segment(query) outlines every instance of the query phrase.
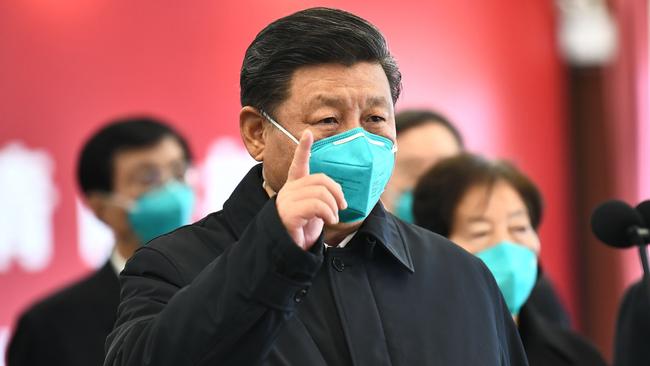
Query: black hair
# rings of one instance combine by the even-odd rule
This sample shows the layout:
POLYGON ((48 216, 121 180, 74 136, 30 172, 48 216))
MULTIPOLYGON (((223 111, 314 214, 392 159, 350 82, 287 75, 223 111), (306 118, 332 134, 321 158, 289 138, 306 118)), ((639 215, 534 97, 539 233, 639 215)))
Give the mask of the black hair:
POLYGON ((359 62, 377 62, 383 69, 389 82, 393 104, 397 101, 401 90, 401 74, 395 61, 388 49, 386 41, 378 29, 367 21, 355 15, 341 10, 318 7, 300 11, 275 21, 259 32, 245 53, 240 76, 240 96, 242 106, 252 106, 273 114, 277 105, 287 98, 291 77, 298 68, 305 66, 333 63, 351 66, 359 62))
POLYGON ((427 123, 435 123, 441 125, 451 132, 457 142, 459 147, 462 149, 464 148, 464 141, 459 131, 446 117, 439 113, 430 110, 420 109, 411 109, 409 110, 403 110, 395 114, 395 123, 397 136, 412 128, 418 127, 427 123))
POLYGON ((518 193, 526 206, 532 226, 536 231, 542 218, 543 204, 541 194, 533 182, 510 163, 502 160, 490 161, 474 154, 463 153, 456 156, 442 160, 424 174, 420 179, 414 191, 413 212, 416 224, 444 236, 449 236, 457 208, 464 196, 471 187, 484 185, 490 188, 498 181, 504 181, 513 187, 518 193))
POLYGON ((184 137, 167 124, 155 118, 144 116, 137 116, 118 119, 108 123, 97 131, 86 141, 81 150, 77 168, 77 181, 81 192, 85 195, 96 191, 103 192, 111 192, 113 188, 113 170, 114 158, 117 153, 130 150, 135 150, 154 146, 166 137, 171 137, 177 140, 183 150, 187 163, 191 162, 192 156, 187 142, 184 137))

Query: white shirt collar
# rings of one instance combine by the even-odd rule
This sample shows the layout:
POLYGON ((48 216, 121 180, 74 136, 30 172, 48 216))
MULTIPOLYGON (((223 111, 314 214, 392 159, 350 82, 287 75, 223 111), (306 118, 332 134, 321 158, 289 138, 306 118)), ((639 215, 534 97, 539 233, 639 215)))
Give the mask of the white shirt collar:
POLYGON ((118 249, 113 249, 112 253, 110 257, 110 261, 111 265, 115 271, 115 272, 118 276, 124 268, 126 264, 126 258, 122 257, 117 250, 118 249))
MULTIPOLYGON (((343 239, 339 244, 334 247, 338 248, 344 248, 351 240, 357 232, 358 231, 354 231, 343 239)), ((326 243, 324 243, 325 245, 325 249, 327 249, 332 247, 334 246, 331 246, 326 243)))
POLYGON ((276 195, 277 193, 271 187, 267 185, 265 180, 263 179, 262 183, 262 187, 267 194, 268 194, 270 198, 276 195))

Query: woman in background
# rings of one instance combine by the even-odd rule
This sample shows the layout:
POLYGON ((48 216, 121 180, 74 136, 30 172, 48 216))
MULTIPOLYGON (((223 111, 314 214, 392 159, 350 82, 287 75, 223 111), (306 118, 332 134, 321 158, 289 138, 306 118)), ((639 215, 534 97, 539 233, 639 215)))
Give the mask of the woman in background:
POLYGON ((492 162, 475 155, 465 153, 443 160, 424 174, 415 188, 413 212, 416 224, 447 237, 454 242, 482 260, 493 274, 517 326, 531 366, 542 365, 574 365, 597 366, 606 364, 596 349, 577 334, 545 319, 543 305, 529 301, 532 291, 538 281, 538 257, 541 246, 537 231, 542 212, 542 201, 539 191, 532 182, 512 165, 502 161, 492 162))

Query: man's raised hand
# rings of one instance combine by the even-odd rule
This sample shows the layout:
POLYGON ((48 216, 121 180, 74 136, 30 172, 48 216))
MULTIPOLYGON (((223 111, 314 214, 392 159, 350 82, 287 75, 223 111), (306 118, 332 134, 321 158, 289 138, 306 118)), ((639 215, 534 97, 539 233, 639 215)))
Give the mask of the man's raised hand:
POLYGON ((305 130, 294 153, 293 159, 289 169, 286 183, 277 194, 276 204, 279 216, 287 231, 296 244, 305 250, 309 249, 315 243, 323 229, 324 224, 334 225, 339 222, 338 211, 346 208, 347 206, 341 186, 323 173, 310 175, 309 168, 309 160, 311 147, 314 139, 311 131, 305 130))

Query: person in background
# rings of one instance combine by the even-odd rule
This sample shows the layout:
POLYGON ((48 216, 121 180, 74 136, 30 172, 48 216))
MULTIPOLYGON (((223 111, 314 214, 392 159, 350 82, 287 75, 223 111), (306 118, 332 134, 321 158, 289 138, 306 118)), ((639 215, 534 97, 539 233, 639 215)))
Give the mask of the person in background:
POLYGON ((180 134, 163 122, 147 117, 136 117, 117 120, 100 129, 83 145, 77 165, 77 182, 86 203, 93 213, 113 231, 115 243, 110 259, 98 270, 87 277, 61 290, 30 307, 20 318, 8 349, 8 366, 37 366, 41 365, 90 366, 103 364, 105 339, 115 322, 120 290, 118 275, 136 249, 155 237, 189 222, 193 206, 194 194, 185 181, 186 172, 191 161, 191 155, 186 141, 180 134))
POLYGON ((412 191, 417 181, 423 173, 441 159, 455 155, 461 152, 464 147, 463 139, 457 128, 444 116, 431 110, 424 110, 410 109, 396 113, 395 117, 398 151, 396 155, 394 171, 381 198, 385 208, 406 222, 413 223, 412 206, 412 191))
MULTIPOLYGON (((414 223, 412 207, 413 203, 413 196, 412 192, 419 178, 439 161, 463 152, 465 148, 464 139, 456 126, 447 118, 438 112, 422 109, 408 109, 395 114, 398 151, 396 155, 394 171, 382 196, 382 202, 388 210, 404 221, 414 223)), ((540 265, 539 270, 540 274, 530 297, 530 301, 538 306, 540 312, 546 319, 566 328, 571 328, 570 321, 567 311, 561 303, 551 282, 544 274, 540 265)))
POLYGON ((545 319, 536 305, 528 302, 538 276, 538 257, 541 246, 537 232, 542 216, 542 200, 539 191, 531 181, 511 164, 503 161, 489 161, 467 152, 441 161, 423 175, 415 188, 413 209, 416 224, 447 237, 452 241, 481 259, 494 275, 511 314, 518 326, 519 332, 531 366, 542 365, 574 365, 595 366, 606 364, 596 349, 580 336, 545 319))
POLYGON ((627 289, 620 306, 616 328, 614 351, 614 366, 627 366, 650 365, 650 347, 647 346, 650 339, 650 297, 649 286, 647 278, 642 278, 627 289))

